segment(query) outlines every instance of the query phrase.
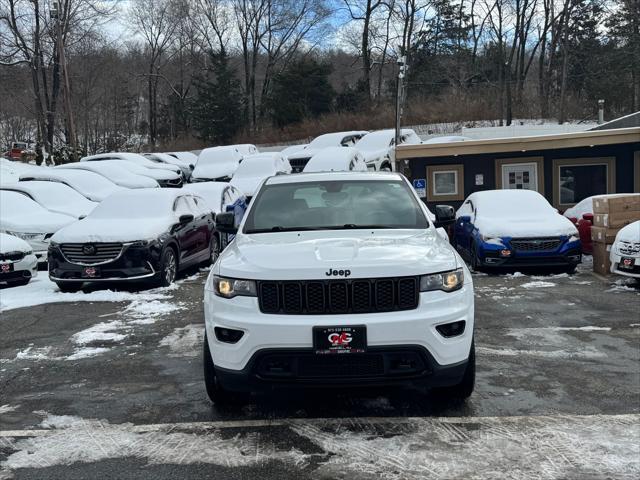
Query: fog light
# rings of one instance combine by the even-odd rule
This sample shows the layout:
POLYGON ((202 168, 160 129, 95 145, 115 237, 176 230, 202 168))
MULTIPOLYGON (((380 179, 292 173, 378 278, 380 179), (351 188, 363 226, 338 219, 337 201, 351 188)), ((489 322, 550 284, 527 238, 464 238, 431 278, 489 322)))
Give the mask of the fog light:
POLYGON ((506 249, 500 251, 500 255, 503 257, 509 257, 511 255, 511 251, 506 249))
POLYGON ((234 344, 238 342, 243 336, 244 332, 240 330, 231 329, 220 327, 215 327, 214 329, 217 340, 224 343, 234 344))
POLYGON ((465 329, 466 321, 459 321, 436 326, 437 331, 444 337, 448 338, 461 335, 465 329))

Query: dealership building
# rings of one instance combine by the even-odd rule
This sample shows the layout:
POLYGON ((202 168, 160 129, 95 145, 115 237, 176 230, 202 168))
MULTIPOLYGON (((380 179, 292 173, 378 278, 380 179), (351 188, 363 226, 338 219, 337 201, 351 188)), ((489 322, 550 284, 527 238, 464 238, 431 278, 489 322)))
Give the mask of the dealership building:
POLYGON ((561 211, 567 209, 586 197, 599 194, 640 192, 640 126, 625 126, 636 122, 633 118, 622 123, 611 122, 587 131, 504 138, 476 139, 438 143, 424 143, 416 145, 400 145, 396 150, 396 167, 411 180, 419 194, 430 208, 440 203, 449 204, 457 208, 468 195, 476 191, 507 188, 536 190, 561 211))

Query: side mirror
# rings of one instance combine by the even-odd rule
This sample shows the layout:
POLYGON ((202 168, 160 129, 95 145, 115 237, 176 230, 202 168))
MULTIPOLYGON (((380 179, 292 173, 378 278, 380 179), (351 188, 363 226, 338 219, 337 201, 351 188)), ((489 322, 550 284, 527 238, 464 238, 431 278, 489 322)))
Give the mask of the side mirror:
POLYGON ((215 218, 216 230, 223 233, 233 234, 237 233, 237 228, 235 225, 235 216, 234 212, 226 212, 217 214, 215 218))
POLYGON ((437 205, 435 214, 436 216, 436 220, 435 224, 436 228, 443 227, 447 226, 455 222, 455 212, 452 206, 444 205, 437 205))
POLYGON ((183 226, 193 221, 194 219, 194 215, 190 214, 184 214, 179 217, 179 221, 180 225, 184 225, 183 226))

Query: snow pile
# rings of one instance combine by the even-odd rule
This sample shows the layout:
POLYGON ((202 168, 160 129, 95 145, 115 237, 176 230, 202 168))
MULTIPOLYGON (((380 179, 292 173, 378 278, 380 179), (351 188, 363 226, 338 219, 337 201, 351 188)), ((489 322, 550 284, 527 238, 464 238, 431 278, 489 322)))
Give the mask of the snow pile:
POLYGON ((172 297, 163 293, 164 289, 158 289, 145 292, 134 292, 103 290, 95 291, 88 293, 81 292, 73 293, 63 293, 59 291, 55 283, 51 282, 46 275, 40 275, 27 285, 3 290, 0 296, 0 312, 20 308, 50 303, 69 302, 116 302, 139 301, 149 301, 167 299, 172 297))
POLYGON ((12 406, 8 404, 4 404, 6 405, 0 405, 0 414, 8 413, 14 411, 18 409, 19 405, 15 406, 12 406))
POLYGON ((155 323, 159 317, 167 314, 186 309, 185 305, 168 302, 164 302, 159 300, 134 300, 123 312, 124 314, 135 319, 129 323, 141 325, 155 323))
POLYGON ((531 281, 533 282, 528 282, 521 285, 522 288, 530 289, 535 288, 548 288, 556 286, 556 284, 551 282, 541 281, 531 281))
POLYGON ((194 357, 200 355, 200 351, 204 338, 204 326, 191 324, 185 327, 176 329, 170 334, 165 337, 161 340, 159 345, 169 347, 171 351, 171 356, 181 356, 194 357))
POLYGON ((109 348, 99 347, 83 347, 75 350, 73 354, 65 358, 70 361, 83 359, 99 355, 105 353, 110 350, 109 348))
POLYGON ((127 335, 114 332, 113 330, 124 328, 124 324, 120 321, 107 322, 109 323, 104 322, 94 325, 73 335, 71 339, 76 345, 85 346, 92 343, 118 342, 125 339, 127 335))
POLYGON ((20 351, 16 354, 16 360, 45 360, 50 358, 49 355, 52 349, 50 346, 38 348, 34 348, 33 346, 30 346, 25 349, 20 351))

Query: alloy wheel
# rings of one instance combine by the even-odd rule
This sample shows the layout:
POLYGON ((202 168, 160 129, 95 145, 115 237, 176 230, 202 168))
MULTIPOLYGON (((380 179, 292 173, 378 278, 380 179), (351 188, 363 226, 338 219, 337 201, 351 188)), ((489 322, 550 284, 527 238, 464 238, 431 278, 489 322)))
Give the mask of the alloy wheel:
POLYGON ((210 249, 210 260, 212 265, 216 262, 218 257, 219 257, 220 251, 220 245, 218 239, 214 234, 211 238, 210 249))
POLYGON ((174 255, 173 250, 169 249, 166 255, 164 272, 166 284, 171 284, 175 280, 177 267, 176 262, 175 253, 174 255))

